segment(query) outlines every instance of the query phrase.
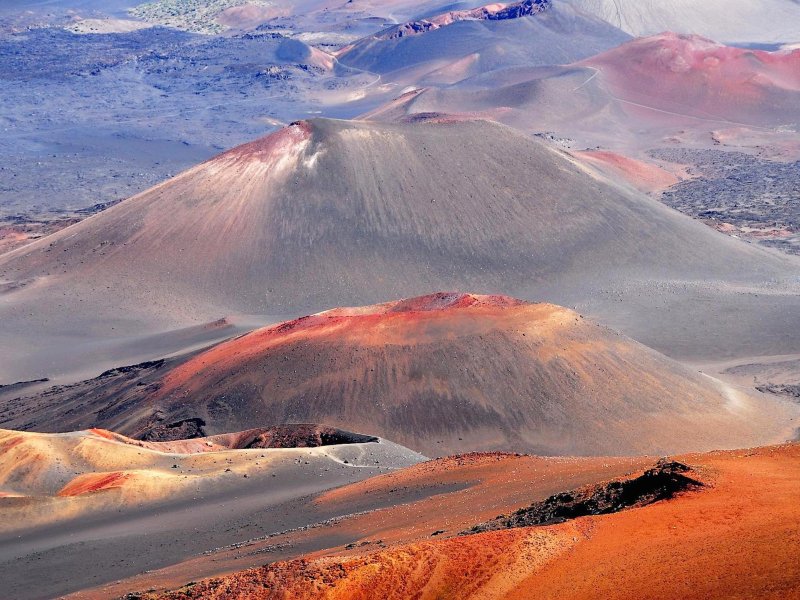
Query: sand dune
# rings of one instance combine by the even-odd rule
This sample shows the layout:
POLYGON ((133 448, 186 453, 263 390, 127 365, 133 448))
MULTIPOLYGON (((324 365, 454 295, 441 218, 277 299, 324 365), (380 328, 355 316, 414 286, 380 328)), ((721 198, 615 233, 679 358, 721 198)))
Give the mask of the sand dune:
MULTIPOLYGON (((270 478, 282 475, 284 491, 293 492, 285 478, 297 470, 298 460, 328 476, 331 487, 350 477, 338 472, 344 463, 346 471, 353 471, 359 464, 367 464, 374 469, 395 468, 418 462, 422 457, 399 446, 376 438, 318 426, 294 425, 280 428, 268 428, 187 440, 164 442, 143 442, 101 429, 55 434, 45 434, 0 430, 0 489, 3 514, 7 517, 0 526, 4 533, 115 513, 119 510, 133 511, 166 503, 186 502, 195 497, 225 490, 233 493, 242 478, 253 479, 252 485, 268 483, 270 478)), ((324 477, 318 483, 325 486, 324 477)))

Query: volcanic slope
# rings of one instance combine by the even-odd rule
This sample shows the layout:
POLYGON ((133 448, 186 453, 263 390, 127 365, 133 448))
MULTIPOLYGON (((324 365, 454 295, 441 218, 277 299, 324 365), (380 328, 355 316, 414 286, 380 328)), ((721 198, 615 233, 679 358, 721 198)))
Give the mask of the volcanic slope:
POLYGON ((250 144, 233 149, 166 182, 57 233, 1 256, 3 342, 0 351, 0 378, 9 383, 69 372, 99 340, 134 346, 136 337, 215 320, 233 313, 293 316, 336 306, 361 305, 448 289, 487 291, 584 307, 600 320, 657 349, 689 355, 786 354, 797 351, 800 299, 797 290, 798 261, 729 238, 656 202, 584 169, 559 151, 504 126, 482 121, 385 124, 320 119, 296 124, 250 144), (633 302, 620 303, 620 295, 634 292, 633 302))
POLYGON ((615 48, 568 66, 542 68, 520 67, 502 70, 464 79, 456 85, 419 90, 367 115, 371 119, 384 120, 429 112, 480 114, 529 132, 548 131, 591 147, 598 145, 614 149, 646 149, 663 144, 666 139, 692 131, 707 140, 710 130, 745 127, 764 134, 777 128, 794 130, 800 122, 800 50, 770 52, 725 46, 698 36, 666 33, 624 43, 615 48))
MULTIPOLYGON (((600 474, 595 485, 577 489, 564 488, 543 502, 526 503, 516 515, 542 516, 546 524, 455 536, 450 528, 459 525, 468 511, 484 511, 491 493, 457 501, 458 492, 443 496, 439 510, 415 511, 426 522, 415 543, 378 548, 368 543, 355 544, 349 552, 333 548, 323 555, 318 554, 193 583, 170 593, 143 594, 147 600, 320 598, 358 600, 377 597, 392 599, 437 597, 527 599, 574 599, 800 598, 800 572, 796 566, 800 543, 796 524, 800 514, 800 445, 792 445, 681 456, 638 473, 608 481, 600 474), (547 520, 547 508, 565 507, 564 517, 547 520), (605 504, 617 494, 628 501, 613 506, 605 504), (436 533, 447 539, 429 536, 438 521, 436 533), (581 507, 579 502, 591 495, 589 502, 581 507)), ((356 499, 355 491, 377 493, 383 487, 414 484, 438 469, 443 479, 466 462, 501 470, 513 486, 519 485, 519 475, 529 476, 521 458, 511 474, 498 462, 478 457, 457 457, 418 466, 329 493, 356 499)), ((363 531, 365 541, 394 536, 392 512, 386 511, 363 531)), ((551 473, 528 484, 534 497, 561 467, 553 464, 551 473)))
MULTIPOLYGON (((419 469, 390 467, 388 442, 305 449, 212 451, 186 455, 128 452, 128 458, 172 474, 190 495, 166 506, 153 503, 142 512, 116 501, 126 491, 111 488, 68 497, 38 498, 63 507, 90 502, 111 507, 111 516, 99 524, 92 513, 80 515, 60 512, 46 529, 36 529, 14 512, 13 530, 5 537, 0 533, 0 564, 6 597, 21 600, 51 598, 79 589, 76 598, 120 598, 132 589, 173 588, 192 580, 295 557, 370 540, 366 545, 375 548, 415 541, 438 529, 449 529, 448 535, 556 493, 605 480, 627 476, 654 463, 653 457, 546 458, 515 454, 472 454, 419 463, 419 469), (200 470, 208 482, 199 488, 192 476, 200 470), (348 463, 324 462, 321 450, 348 463), (329 489, 334 479, 345 485, 348 480, 365 483, 329 489), (101 584, 103 590, 84 590, 101 584), (178 473, 168 465, 178 464, 178 473)), ((8 433, 10 440, 21 436, 39 448, 65 452, 53 455, 78 471, 85 469, 79 458, 99 448, 94 444, 66 446, 61 437, 8 433)), ((40 459, 43 471, 57 465, 55 460, 40 459)), ((72 434, 76 439, 93 440, 97 433, 72 434)), ((155 501, 154 487, 142 492, 155 501)), ((420 461, 413 454, 405 465, 420 461)), ((24 471, 33 460, 18 465, 24 471)), ((5 507, 20 499, 7 498, 5 507)))
MULTIPOLYGON (((524 451, 548 455, 627 455, 734 447, 785 440, 793 434, 791 419, 800 412, 795 405, 758 394, 751 396, 691 370, 615 332, 586 320, 571 310, 547 304, 533 304, 506 297, 443 293, 378 305, 331 310, 259 330, 218 345, 189 359, 145 386, 131 384, 127 397, 83 394, 82 411, 90 423, 145 439, 160 439, 166 423, 203 423, 202 432, 214 433, 274 423, 323 422, 383 436, 429 456, 474 450, 524 451)), ((42 413, 23 415, 45 429, 73 427, 74 405, 52 394, 42 413)))
POLYGON ((302 507, 309 495, 420 462, 425 457, 382 439, 315 425, 294 425, 251 430, 197 439, 162 442, 141 442, 101 429, 55 434, 45 434, 0 430, 0 560, 4 598, 44 598, 162 567, 220 546, 324 520, 336 515, 302 507))
POLYGON ((667 31, 702 35, 722 42, 774 44, 789 43, 800 41, 800 4, 794 0, 762 0, 756 3, 745 0, 705 0, 701 2, 694 0, 567 0, 573 5, 610 23, 635 36, 645 36, 667 31))
POLYGON ((613 95, 623 101, 677 114, 744 125, 769 126, 797 126, 800 122, 800 49, 771 52, 730 47, 698 36, 667 33, 633 41, 582 62, 598 69, 613 95))
POLYGON ((451 83, 481 73, 511 66, 564 64, 585 58, 629 40, 630 36, 600 20, 576 11, 567 4, 529 0, 505 5, 493 4, 471 10, 456 10, 397 25, 344 47, 336 55, 341 64, 382 74, 389 80, 408 85, 420 83, 451 83))
POLYGON ((315 468, 338 466, 349 457, 351 464, 359 464, 369 454, 371 464, 378 464, 372 458, 383 457, 383 468, 406 466, 422 459, 416 453, 377 438, 316 425, 286 425, 199 438, 157 442, 138 441, 103 429, 95 429, 57 434, 47 434, 0 430, 0 494, 4 515, 16 514, 19 518, 5 520, 0 527, 0 532, 7 532, 55 521, 72 519, 124 507, 128 510, 137 506, 186 498, 202 489, 208 494, 212 487, 232 488, 242 476, 258 477, 293 468, 298 458, 315 463, 315 468), (93 494, 103 490, 115 490, 108 494, 93 494))

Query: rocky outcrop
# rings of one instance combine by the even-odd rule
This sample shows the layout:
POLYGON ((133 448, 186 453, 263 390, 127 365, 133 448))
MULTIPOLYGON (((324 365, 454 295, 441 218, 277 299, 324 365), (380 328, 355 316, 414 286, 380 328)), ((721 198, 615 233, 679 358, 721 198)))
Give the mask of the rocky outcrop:
POLYGON ((550 7, 552 0, 522 0, 524 1, 506 5, 493 4, 469 10, 451 11, 431 18, 408 22, 392 28, 386 32, 382 39, 396 39, 419 34, 438 29, 456 22, 482 20, 502 20, 513 19, 540 13, 550 7))
POLYGON ((680 462, 662 459, 658 464, 637 477, 621 481, 615 481, 575 491, 558 493, 542 501, 520 509, 508 516, 501 516, 473 527, 461 534, 471 534, 503 529, 553 524, 584 516, 615 513, 630 508, 648 505, 661 500, 669 499, 680 493, 700 488, 703 484, 685 474, 691 472, 691 468, 680 462))

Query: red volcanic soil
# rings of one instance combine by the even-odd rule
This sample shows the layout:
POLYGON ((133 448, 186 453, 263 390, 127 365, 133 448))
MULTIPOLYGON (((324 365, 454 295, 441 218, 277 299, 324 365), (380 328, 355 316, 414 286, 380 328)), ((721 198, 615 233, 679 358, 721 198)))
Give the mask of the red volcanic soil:
POLYGON ((678 182, 679 178, 674 174, 656 165, 609 151, 601 151, 588 151, 574 152, 576 156, 612 176, 620 177, 639 190, 646 192, 651 192, 663 190, 678 182))
POLYGON ((24 437, 22 434, 17 436, 13 437, 0 441, 0 449, 3 453, 7 452, 17 446, 21 445, 24 441, 24 437))
POLYGON ((75 496, 87 493, 115 488, 122 487, 131 475, 120 472, 113 472, 111 473, 92 473, 79 476, 74 479, 58 492, 57 496, 75 496))
MULTIPOLYGON (((611 514, 582 517, 559 524, 495 531, 440 540, 433 538, 365 553, 300 558, 192 584, 175 592, 143 596, 167 599, 308 598, 347 599, 388 598, 533 598, 552 599, 609 598, 622 599, 663 598, 800 598, 800 529, 800 444, 757 449, 682 456, 676 459, 690 467, 692 476, 703 486, 669 499, 611 514)), ((469 513, 475 502, 462 502, 460 514, 469 513)), ((442 511, 431 517, 443 521, 449 513, 442 511)))
POLYGON ((106 439, 113 440, 118 440, 121 438, 127 439, 123 437, 125 436, 121 436, 110 431, 98 428, 93 428, 89 430, 92 434, 106 439))
POLYGON ((800 109, 800 50, 772 52, 728 47, 698 36, 667 33, 635 40, 580 63, 598 69, 612 92, 617 98, 628 103, 628 108, 635 110, 637 104, 669 113, 755 125, 765 125, 796 122, 800 109))
POLYGON ((54 218, 50 220, 44 219, 40 221, 34 221, 19 223, 4 223, 0 222, 0 255, 32 242, 40 238, 51 234, 76 223, 82 219, 78 217, 73 218, 54 218))
POLYGON ((319 314, 333 314, 349 315, 354 314, 380 314, 410 312, 418 311, 420 312, 440 310, 450 308, 487 307, 507 307, 527 305, 532 303, 501 295, 483 295, 454 292, 439 292, 433 294, 387 302, 363 307, 347 307, 332 309, 319 314))
MULTIPOLYGON (((166 420, 194 417, 204 421, 208 433, 261 423, 321 422, 375 434, 430 456, 473 450, 512 450, 554 455, 662 453, 764 443, 786 439, 775 419, 766 420, 771 408, 758 409, 746 395, 733 391, 565 308, 525 302, 502 296, 443 293, 364 307, 335 309, 265 328, 218 345, 194 357, 165 374, 145 401, 166 420)), ((148 417, 124 433, 147 439, 151 422, 148 417)))
POLYGON ((216 161, 229 164, 240 160, 247 162, 254 160, 264 163, 270 163, 274 161, 279 161, 282 155, 290 153, 293 147, 308 140, 311 135, 311 128, 309 123, 305 121, 298 121, 271 134, 260 138, 254 141, 240 145, 209 161, 212 165, 216 161))
POLYGON ((369 550, 455 536, 459 531, 567 489, 575 489, 597 482, 627 477, 652 465, 653 458, 547 458, 504 453, 470 453, 434 460, 326 492, 296 504, 292 510, 301 513, 345 516, 322 524, 232 546, 103 588, 98 594, 83 592, 78 596, 83 599, 121 596, 132 589, 174 588, 189 580, 261 565, 268 556, 276 560, 300 555, 298 548, 324 549, 313 554, 341 554, 345 545, 353 548, 345 554, 360 553, 369 550), (331 548, 331 539, 341 540, 339 546, 331 548))
POLYGON ((649 466, 651 459, 638 457, 626 458, 549 458, 503 453, 468 453, 434 460, 324 493, 314 501, 321 507, 334 507, 343 512, 358 504, 360 498, 382 498, 387 505, 382 510, 349 519, 341 525, 341 529, 353 533, 359 539, 380 539, 387 543, 405 543, 424 538, 436 531, 447 538, 477 523, 564 490, 579 488, 591 483, 622 477, 649 466), (406 502, 406 497, 411 498, 426 490, 434 492, 413 502, 406 502))
MULTIPOLYGON (((531 314, 531 318, 537 317, 545 325, 550 314, 562 310, 555 306, 534 304, 502 296, 483 296, 455 293, 438 293, 431 295, 363 307, 338 308, 264 328, 235 340, 221 344, 173 370, 164 378, 163 387, 157 395, 163 397, 179 389, 206 390, 218 380, 220 371, 241 369, 248 360, 259 358, 265 353, 301 339, 311 341, 321 338, 326 341, 338 339, 343 345, 348 342, 362 343, 366 345, 383 344, 410 344, 434 341, 443 333, 441 329, 449 329, 447 319, 452 316, 461 325, 459 316, 467 316, 464 334, 470 333, 470 329, 491 330, 499 316, 502 320, 506 308, 525 307, 526 312, 536 307, 536 315, 531 314), (471 309, 467 314, 458 309, 471 309)), ((456 336, 458 332, 453 326, 450 335, 456 336)))

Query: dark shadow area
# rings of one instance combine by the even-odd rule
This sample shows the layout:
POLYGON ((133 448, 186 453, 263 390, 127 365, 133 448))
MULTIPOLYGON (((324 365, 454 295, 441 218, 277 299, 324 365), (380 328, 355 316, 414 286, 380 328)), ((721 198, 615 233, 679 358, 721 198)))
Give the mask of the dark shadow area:
POLYGON ((655 467, 632 479, 612 482, 580 490, 558 493, 507 516, 503 515, 487 522, 479 524, 461 534, 465 535, 496 530, 558 523, 584 516, 614 513, 633 507, 645 506, 661 500, 669 499, 680 493, 702 487, 702 483, 686 475, 692 468, 678 462, 661 459, 655 467))

